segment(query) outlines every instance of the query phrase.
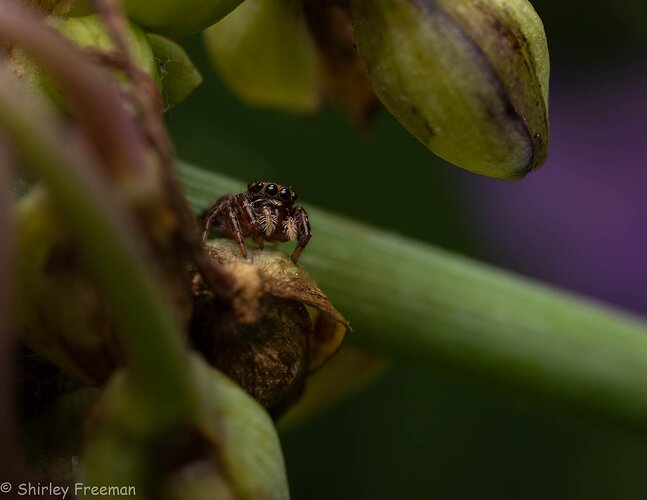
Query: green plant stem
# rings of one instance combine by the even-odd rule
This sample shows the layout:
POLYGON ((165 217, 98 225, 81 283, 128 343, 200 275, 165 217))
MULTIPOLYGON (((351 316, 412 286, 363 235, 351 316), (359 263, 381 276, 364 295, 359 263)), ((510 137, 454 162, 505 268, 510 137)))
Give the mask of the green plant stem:
POLYGON ((67 146, 65 134, 57 133, 58 125, 44 108, 29 105, 18 94, 9 80, 0 77, 0 129, 7 137, 17 154, 47 188, 66 225, 79 242, 83 256, 93 272, 114 315, 129 362, 134 386, 140 399, 143 414, 148 415, 151 424, 163 427, 173 425, 193 411, 195 403, 193 391, 186 367, 185 351, 179 327, 169 304, 161 294, 160 287, 151 272, 144 242, 136 231, 123 204, 110 189, 109 183, 90 159, 81 155, 80 151, 67 146))
MULTIPOLYGON (((499 269, 308 206, 314 236, 300 261, 353 326, 352 341, 395 359, 425 363, 449 363, 479 374, 486 374, 529 391, 544 394, 555 400, 634 425, 647 426, 647 323, 601 304, 586 300, 499 269)), ((239 192, 244 183, 207 172, 183 163, 180 172, 187 194, 195 209, 200 210, 226 192, 239 192)))

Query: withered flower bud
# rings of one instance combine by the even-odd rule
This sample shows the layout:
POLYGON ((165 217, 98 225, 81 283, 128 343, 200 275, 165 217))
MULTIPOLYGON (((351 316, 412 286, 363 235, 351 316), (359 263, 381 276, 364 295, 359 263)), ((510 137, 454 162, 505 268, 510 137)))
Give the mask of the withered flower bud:
POLYGON ((295 265, 286 254, 278 251, 249 249, 249 260, 242 259, 238 246, 230 240, 219 239, 208 243, 206 248, 211 258, 235 276, 234 298, 231 306, 216 301, 197 274, 194 280, 194 313, 191 329, 191 337, 196 348, 213 364, 237 382, 273 414, 277 415, 301 395, 306 375, 326 362, 339 348, 348 330, 348 324, 303 269, 295 265))
POLYGON ((320 60, 320 86, 323 95, 346 111, 357 125, 364 128, 369 126, 380 107, 366 69, 355 48, 355 34, 351 19, 347 0, 304 0, 304 11, 310 32, 315 40, 320 60))

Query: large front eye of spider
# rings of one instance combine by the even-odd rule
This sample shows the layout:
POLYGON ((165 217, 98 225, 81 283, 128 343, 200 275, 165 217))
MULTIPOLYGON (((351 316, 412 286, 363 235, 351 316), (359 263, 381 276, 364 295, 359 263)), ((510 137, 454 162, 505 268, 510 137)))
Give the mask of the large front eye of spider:
POLYGON ((248 185, 248 191, 253 192, 260 192, 262 189, 264 185, 264 183, 262 182, 253 182, 248 185))
POLYGON ((292 197, 290 192, 289 189, 288 189, 284 187, 279 192, 279 196, 282 200, 287 202, 291 200, 292 197))
POLYGON ((270 184, 265 188, 265 192, 268 196, 273 197, 274 197, 278 194, 279 190, 278 187, 274 184, 270 184))

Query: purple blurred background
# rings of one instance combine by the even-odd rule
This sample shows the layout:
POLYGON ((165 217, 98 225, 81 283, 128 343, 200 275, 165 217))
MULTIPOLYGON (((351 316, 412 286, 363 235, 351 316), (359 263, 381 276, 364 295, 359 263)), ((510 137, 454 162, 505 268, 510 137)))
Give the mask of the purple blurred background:
POLYGON ((578 78, 558 77, 551 82, 551 144, 547 164, 521 182, 509 184, 471 176, 461 185, 470 192, 466 199, 473 217, 475 229, 489 261, 502 266, 643 314, 647 312, 647 71, 643 66, 623 73, 606 71, 595 74, 578 74, 578 78))

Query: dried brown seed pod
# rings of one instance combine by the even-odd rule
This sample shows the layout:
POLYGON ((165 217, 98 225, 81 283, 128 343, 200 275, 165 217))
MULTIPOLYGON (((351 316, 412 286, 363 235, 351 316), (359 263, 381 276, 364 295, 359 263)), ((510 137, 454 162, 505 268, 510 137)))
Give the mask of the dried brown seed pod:
POLYGON ((195 346, 209 361, 236 381, 273 414, 277 415, 299 397, 307 374, 323 365, 340 347, 348 330, 348 323, 311 279, 304 269, 295 265, 284 252, 268 250, 250 250, 248 259, 242 258, 238 247, 232 240, 219 239, 209 242, 205 247, 212 261, 222 266, 234 276, 234 298, 230 305, 217 301, 205 287, 199 275, 194 277, 194 313, 191 328, 191 337, 195 346))
POLYGON ((320 60, 320 84, 323 94, 335 104, 343 108, 358 126, 364 129, 371 125, 380 107, 380 102, 376 96, 366 68, 359 56, 355 47, 355 31, 350 16, 347 0, 304 0, 304 14, 318 51, 320 60))

